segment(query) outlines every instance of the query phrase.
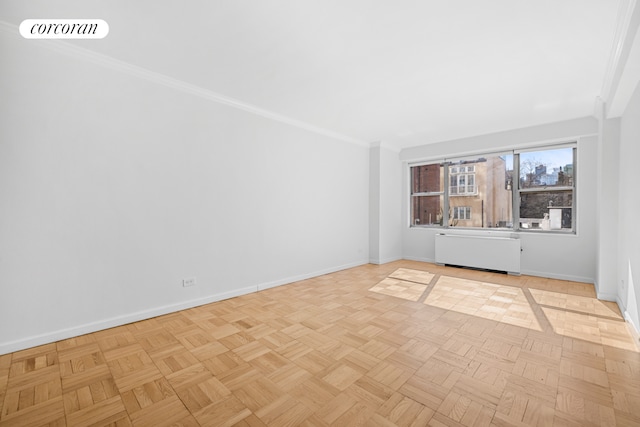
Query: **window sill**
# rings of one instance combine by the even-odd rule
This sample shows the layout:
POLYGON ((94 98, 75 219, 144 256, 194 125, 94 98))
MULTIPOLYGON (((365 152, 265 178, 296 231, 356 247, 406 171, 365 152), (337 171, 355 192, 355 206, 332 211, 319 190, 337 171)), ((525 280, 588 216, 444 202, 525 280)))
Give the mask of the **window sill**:
POLYGON ((481 235, 486 234, 506 233, 532 235, 550 235, 577 236, 577 232, 572 230, 553 230, 531 229, 494 228, 486 228, 464 227, 459 226, 453 227, 447 227, 435 224, 433 225, 409 225, 408 229, 430 229, 437 230, 441 232, 445 232, 458 231, 481 235))

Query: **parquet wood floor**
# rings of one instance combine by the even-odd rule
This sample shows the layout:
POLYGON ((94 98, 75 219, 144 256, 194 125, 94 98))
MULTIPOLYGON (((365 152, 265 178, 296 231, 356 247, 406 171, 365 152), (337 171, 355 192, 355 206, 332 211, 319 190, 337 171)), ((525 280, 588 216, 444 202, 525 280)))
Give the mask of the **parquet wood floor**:
POLYGON ((7 355, 0 356, 0 426, 359 426, 640 426, 640 355, 615 304, 596 300, 593 285, 525 276, 516 277, 408 261, 400 261, 379 266, 367 265, 7 355))

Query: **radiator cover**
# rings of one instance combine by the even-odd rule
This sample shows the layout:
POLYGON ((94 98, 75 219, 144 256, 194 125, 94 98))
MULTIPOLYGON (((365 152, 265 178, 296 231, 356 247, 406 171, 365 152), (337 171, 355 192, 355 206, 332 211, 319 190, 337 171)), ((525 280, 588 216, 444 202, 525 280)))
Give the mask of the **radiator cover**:
POLYGON ((520 275, 520 268, 521 248, 519 239, 508 237, 495 237, 449 234, 436 234, 435 239, 435 262, 442 265, 446 264, 508 272, 510 274, 520 275))

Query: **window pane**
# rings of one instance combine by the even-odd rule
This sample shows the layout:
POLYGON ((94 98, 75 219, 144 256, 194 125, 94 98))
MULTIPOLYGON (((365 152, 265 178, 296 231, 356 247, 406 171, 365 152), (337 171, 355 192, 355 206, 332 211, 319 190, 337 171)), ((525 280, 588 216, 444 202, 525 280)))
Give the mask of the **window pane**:
POLYGON ((444 174, 442 165, 438 164, 431 164, 425 165, 411 167, 412 194, 422 193, 444 192, 443 184, 444 174))
POLYGON ((482 157, 474 161, 463 161, 456 165, 451 165, 450 172, 452 176, 449 194, 450 218, 450 226, 486 228, 513 228, 512 195, 513 155, 482 157), (458 169, 457 175, 451 171, 458 169))
POLYGON ((520 153, 520 189, 559 186, 573 186, 573 147, 563 148, 520 153))
POLYGON ((442 215, 444 196, 442 195, 435 195, 431 196, 412 196, 411 199, 412 204, 411 209, 411 226, 428 225, 442 225, 442 215))
POLYGON ((528 193, 525 192, 521 193, 520 211, 520 228, 527 229, 556 230, 572 230, 572 218, 573 190, 568 191, 555 191, 528 193))

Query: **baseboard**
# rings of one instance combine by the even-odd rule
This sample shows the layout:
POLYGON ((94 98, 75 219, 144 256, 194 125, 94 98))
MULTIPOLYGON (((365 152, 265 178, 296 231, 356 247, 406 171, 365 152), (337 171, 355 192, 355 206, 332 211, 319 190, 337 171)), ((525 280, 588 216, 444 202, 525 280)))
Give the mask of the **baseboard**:
POLYGON ((632 337, 638 351, 640 351, 640 329, 634 322, 632 318, 629 314, 625 306, 622 302, 619 297, 616 297, 615 301, 624 317, 626 325, 627 325, 627 329, 632 337))
MULTIPOLYGON (((546 278, 579 282, 585 283, 594 284, 594 280, 593 278, 578 276, 557 274, 553 273, 535 271, 531 270, 522 270, 519 275, 527 275, 546 278)), ((407 260, 437 264, 435 259, 423 258, 422 257, 404 256, 403 259, 407 260)), ((616 301, 613 299, 609 301, 616 301)))
POLYGON ((371 264, 380 265, 392 262, 398 261, 403 259, 405 258, 399 257, 389 257, 391 258, 377 259, 370 259, 369 262, 371 264))
POLYGON ((0 355, 14 352, 74 337, 131 323, 215 302, 290 283, 366 264, 369 261, 363 260, 358 262, 333 267, 302 275, 292 276, 287 278, 238 289, 178 303, 154 308, 85 324, 12 341, 0 343, 0 355))
POLYGON ((571 275, 567 275, 545 272, 534 271, 530 270, 522 270, 520 274, 525 275, 554 279, 594 284, 594 279, 589 277, 575 276, 571 275))
POLYGON ((367 260, 359 261, 338 266, 320 270, 310 273, 300 275, 292 276, 285 278, 269 282, 267 282, 257 285, 257 290, 264 290, 276 287, 311 278, 320 276, 326 274, 328 274, 347 269, 367 264, 368 262, 367 260))
POLYGON ((139 321, 191 308, 202 305, 227 299, 257 291, 257 286, 250 286, 201 298, 186 301, 175 304, 167 305, 98 321, 34 336, 18 340, 2 343, 0 343, 0 355, 58 341, 139 321))
POLYGON ((402 259, 413 261, 423 262, 435 264, 435 259, 418 257, 408 256, 404 256, 402 259))
POLYGON ((618 298, 617 294, 611 293, 597 292, 596 290, 596 295, 597 299, 605 301, 615 302, 619 304, 617 305, 620 306, 619 301, 618 303, 618 298))
POLYGON ((624 315, 626 322, 627 328, 630 334, 631 335, 636 346, 636 350, 640 352, 640 332, 636 326, 632 321, 630 316, 629 315, 625 310, 624 315))

